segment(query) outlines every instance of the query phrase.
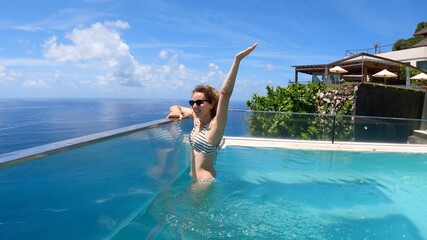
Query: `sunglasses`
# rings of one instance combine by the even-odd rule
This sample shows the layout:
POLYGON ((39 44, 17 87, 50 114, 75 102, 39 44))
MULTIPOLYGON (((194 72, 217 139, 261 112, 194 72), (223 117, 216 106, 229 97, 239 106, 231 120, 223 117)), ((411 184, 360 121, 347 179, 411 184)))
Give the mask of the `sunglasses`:
POLYGON ((200 99, 195 101, 191 100, 189 102, 190 106, 192 106, 194 105, 195 102, 197 106, 199 106, 205 102, 209 102, 210 104, 210 101, 208 100, 200 100, 200 99))

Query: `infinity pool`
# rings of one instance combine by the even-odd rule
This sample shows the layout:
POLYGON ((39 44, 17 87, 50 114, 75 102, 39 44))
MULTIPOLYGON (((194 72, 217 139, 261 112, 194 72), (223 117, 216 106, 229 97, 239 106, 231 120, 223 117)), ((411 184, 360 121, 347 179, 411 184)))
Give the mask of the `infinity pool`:
MULTIPOLYGON (((175 122, 156 125, 146 124, 141 131, 138 126, 56 144, 70 147, 50 153, 45 153, 46 146, 25 152, 36 152, 37 155, 25 161, 3 161, 12 155, 0 156, 0 239, 219 239, 427 239, 427 158, 425 153, 389 153, 369 151, 310 150, 257 147, 250 147, 249 140, 242 147, 234 146, 229 138, 226 142, 226 147, 218 153, 216 164, 219 175, 217 181, 209 185, 194 183, 188 175, 190 148, 186 143, 181 124, 175 122), (81 142, 78 146, 71 144, 81 142)), ((264 139, 262 143, 272 146, 272 139, 264 139)), ((307 147, 312 147, 318 143, 311 141, 307 147)), ((341 146, 327 142, 327 146, 341 146)))
POLYGON ((324 151, 298 150, 244 147, 233 147, 229 146, 220 152, 217 159, 217 167, 220 179, 209 186, 193 183, 187 174, 183 174, 169 187, 161 192, 140 214, 117 234, 114 239, 204 239, 427 239, 427 159, 425 154, 324 151))

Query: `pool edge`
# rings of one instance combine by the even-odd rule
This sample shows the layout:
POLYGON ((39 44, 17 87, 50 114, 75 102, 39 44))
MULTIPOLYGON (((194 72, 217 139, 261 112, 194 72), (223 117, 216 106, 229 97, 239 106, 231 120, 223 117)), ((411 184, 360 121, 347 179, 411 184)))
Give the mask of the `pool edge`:
POLYGON ((95 143, 116 137, 125 135, 140 131, 144 129, 153 128, 170 122, 175 120, 165 119, 156 120, 143 123, 120 128, 101 132, 87 135, 79 137, 68 139, 39 146, 25 149, 2 154, 0 154, 0 167, 5 164, 24 161, 42 157, 51 154, 58 152, 65 151, 74 148, 95 143))
POLYGON ((270 138, 257 138, 224 136, 225 142, 223 148, 227 146, 236 146, 259 147, 287 148, 292 149, 321 150, 350 151, 389 152, 425 153, 427 153, 427 144, 402 144, 382 143, 360 142, 337 142, 332 143, 329 141, 319 141, 297 140, 278 139, 270 138))

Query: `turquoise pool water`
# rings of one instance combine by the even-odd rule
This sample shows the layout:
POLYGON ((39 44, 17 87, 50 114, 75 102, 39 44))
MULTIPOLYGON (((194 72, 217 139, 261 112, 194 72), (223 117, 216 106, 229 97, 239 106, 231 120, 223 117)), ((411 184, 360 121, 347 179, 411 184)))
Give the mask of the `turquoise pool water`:
POLYGON ((427 239, 427 158, 425 154, 297 150, 275 148, 227 147, 219 152, 217 159, 218 181, 208 186, 194 184, 188 175, 189 146, 183 141, 187 126, 174 122, 126 135, 43 156, 26 162, 0 164, 0 239, 197 239, 427 239))
POLYGON ((113 239, 212 239, 427 239, 427 159, 425 154, 321 151, 236 147, 229 146, 219 153, 217 163, 220 179, 209 186, 194 184, 185 172, 170 186, 161 192, 137 217, 118 232, 113 239))

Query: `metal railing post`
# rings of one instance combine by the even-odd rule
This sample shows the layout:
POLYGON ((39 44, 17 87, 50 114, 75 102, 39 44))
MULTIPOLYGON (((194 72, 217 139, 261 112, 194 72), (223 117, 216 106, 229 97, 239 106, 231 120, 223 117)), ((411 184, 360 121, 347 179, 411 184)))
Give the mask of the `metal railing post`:
POLYGON ((336 119, 336 115, 334 115, 333 118, 332 134, 332 144, 334 144, 335 136, 335 131, 336 119))

